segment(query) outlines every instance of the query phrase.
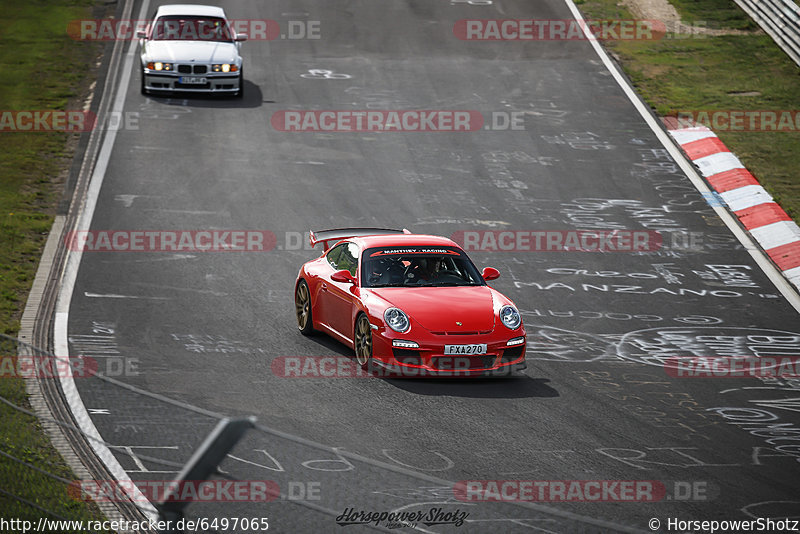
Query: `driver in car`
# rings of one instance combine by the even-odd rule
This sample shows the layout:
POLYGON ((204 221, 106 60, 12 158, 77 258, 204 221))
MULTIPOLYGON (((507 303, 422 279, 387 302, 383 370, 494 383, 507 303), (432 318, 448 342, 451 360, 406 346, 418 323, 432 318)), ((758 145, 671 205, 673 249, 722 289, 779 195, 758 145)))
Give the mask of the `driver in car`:
POLYGON ((439 261, 433 258, 420 258, 415 260, 407 272, 407 277, 410 282, 415 283, 422 281, 431 281, 437 278, 440 266, 439 261))

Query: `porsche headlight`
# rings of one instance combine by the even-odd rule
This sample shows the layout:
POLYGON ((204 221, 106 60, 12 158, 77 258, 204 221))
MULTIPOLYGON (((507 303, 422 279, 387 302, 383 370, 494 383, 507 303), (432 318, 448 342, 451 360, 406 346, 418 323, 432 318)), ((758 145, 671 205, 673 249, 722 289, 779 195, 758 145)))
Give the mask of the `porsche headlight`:
POLYGON ((500 310, 499 315, 502 323, 508 328, 512 330, 516 330, 520 326, 522 321, 519 313, 516 308, 510 305, 504 305, 500 310))
POLYGON ((410 322, 408 316, 401 310, 397 308, 388 308, 384 313, 384 319, 387 325, 393 330, 399 333, 407 332, 410 328, 410 322))

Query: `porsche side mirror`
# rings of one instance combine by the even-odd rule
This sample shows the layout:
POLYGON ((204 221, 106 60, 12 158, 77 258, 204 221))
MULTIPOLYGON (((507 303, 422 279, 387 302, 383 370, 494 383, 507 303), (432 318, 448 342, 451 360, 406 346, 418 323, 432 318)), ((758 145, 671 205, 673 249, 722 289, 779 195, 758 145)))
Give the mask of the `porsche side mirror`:
POLYGON ((499 278, 500 272, 495 268, 491 267, 487 267, 483 269, 481 274, 485 281, 493 280, 499 278))
POLYGON ((355 284, 355 280, 351 274, 348 270, 339 270, 334 273, 331 277, 332 280, 341 283, 346 283, 355 284))

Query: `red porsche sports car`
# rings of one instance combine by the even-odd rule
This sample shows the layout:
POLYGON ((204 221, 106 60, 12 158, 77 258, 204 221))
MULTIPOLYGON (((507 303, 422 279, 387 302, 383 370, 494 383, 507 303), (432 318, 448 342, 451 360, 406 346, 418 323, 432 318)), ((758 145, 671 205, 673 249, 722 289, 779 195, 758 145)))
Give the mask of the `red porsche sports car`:
POLYGON ((499 270, 488 267, 479 272, 463 250, 449 238, 412 234, 406 230, 367 228, 353 228, 310 232, 311 245, 324 244, 323 256, 302 265, 295 286, 296 316, 300 332, 306 336, 318 329, 353 348, 358 362, 364 369, 402 376, 456 376, 501 375, 525 368, 526 335, 519 312, 511 300, 487 285, 486 281, 499 278, 499 270))

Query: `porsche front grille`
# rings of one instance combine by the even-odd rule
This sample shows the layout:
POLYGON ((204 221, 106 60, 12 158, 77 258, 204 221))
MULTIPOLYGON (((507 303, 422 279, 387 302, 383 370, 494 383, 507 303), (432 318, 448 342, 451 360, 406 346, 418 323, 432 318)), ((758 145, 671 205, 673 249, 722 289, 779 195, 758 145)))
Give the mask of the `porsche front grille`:
POLYGON ((410 365, 421 365, 421 359, 419 351, 406 349, 392 348, 394 359, 403 364, 410 365))
POLYGON ((519 345, 521 346, 507 348, 503 350, 502 359, 504 363, 515 361, 519 359, 523 355, 523 351, 524 345, 519 345))
POLYGON ((488 369, 494 367, 496 359, 496 355, 492 354, 486 355, 456 356, 439 356, 432 358, 432 367, 441 370, 455 371, 462 370, 488 369))

